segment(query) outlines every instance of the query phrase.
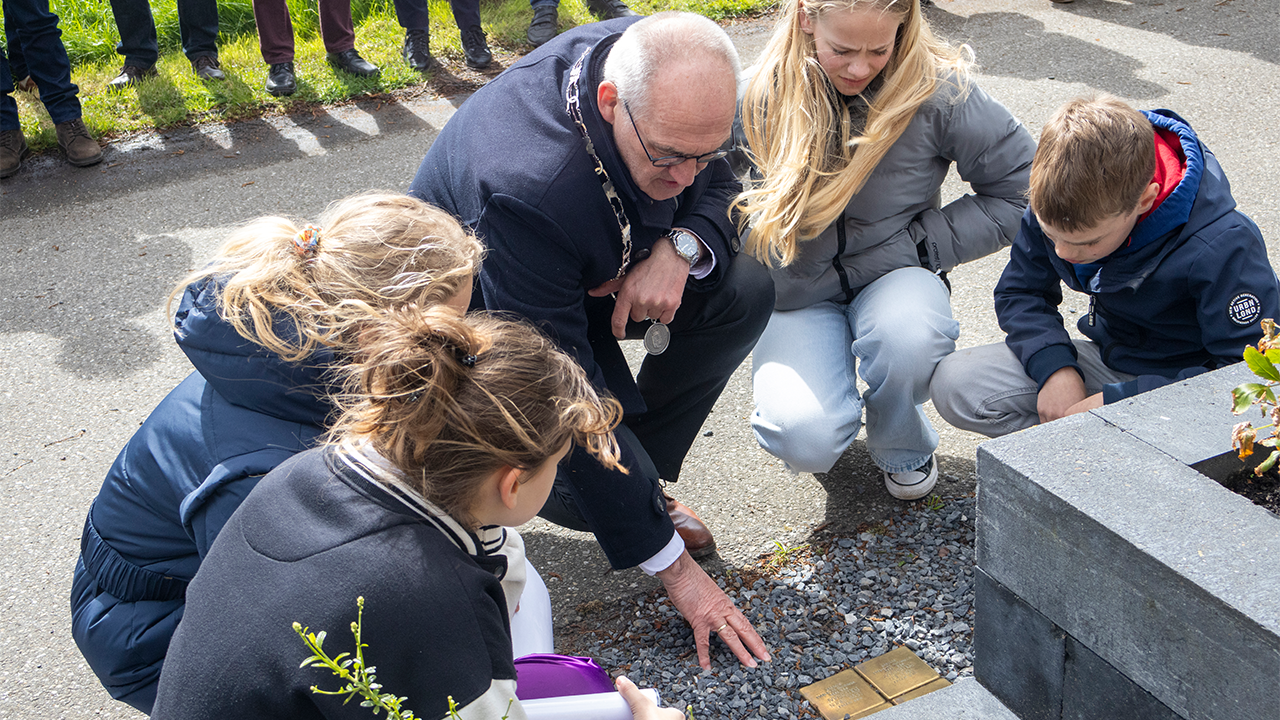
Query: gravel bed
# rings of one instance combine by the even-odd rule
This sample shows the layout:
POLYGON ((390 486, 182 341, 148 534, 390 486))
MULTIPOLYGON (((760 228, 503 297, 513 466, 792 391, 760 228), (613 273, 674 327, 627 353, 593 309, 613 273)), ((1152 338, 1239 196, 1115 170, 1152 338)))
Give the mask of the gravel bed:
POLYGON ((753 623, 773 653, 773 661, 754 669, 743 667, 719 640, 712 637, 712 671, 698 667, 691 631, 661 591, 620 603, 626 627, 603 637, 584 650, 614 675, 624 672, 641 687, 658 687, 667 706, 682 708, 691 704, 696 720, 819 717, 799 692, 801 688, 903 644, 949 680, 972 674, 974 497, 949 499, 930 508, 924 501, 897 507, 884 522, 862 527, 856 536, 825 539, 809 546, 763 557, 756 566, 714 577, 753 623))

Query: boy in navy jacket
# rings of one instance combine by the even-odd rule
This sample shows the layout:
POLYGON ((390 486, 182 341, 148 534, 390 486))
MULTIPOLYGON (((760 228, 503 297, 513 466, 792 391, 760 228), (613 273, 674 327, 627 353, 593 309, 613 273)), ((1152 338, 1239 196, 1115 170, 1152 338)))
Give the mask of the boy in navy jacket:
POLYGON ((1237 208, 1221 166, 1184 120, 1169 110, 1138 111, 1112 96, 1069 101, 1045 125, 1032 166, 1029 205, 995 293, 995 309, 1007 342, 956 351, 937 366, 930 389, 938 413, 955 426, 994 437, 1086 410, 1240 361, 1244 347, 1260 338, 1260 319, 1280 316, 1280 287, 1258 227, 1237 208), (1062 284, 1089 295, 1089 311, 1077 324, 1086 340, 1072 340, 1058 311, 1062 284))

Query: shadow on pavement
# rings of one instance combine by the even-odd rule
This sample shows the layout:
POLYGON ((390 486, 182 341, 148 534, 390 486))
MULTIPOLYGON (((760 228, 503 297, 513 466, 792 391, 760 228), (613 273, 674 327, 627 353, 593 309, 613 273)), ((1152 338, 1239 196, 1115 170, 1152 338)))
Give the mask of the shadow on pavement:
POLYGON ((1055 4, 1054 8, 1061 12, 1123 25, 1136 30, 1161 33, 1189 45, 1247 53, 1263 61, 1280 65, 1280 45, 1275 42, 1276 29, 1280 24, 1280 6, 1272 0, 1149 0, 1124 3, 1078 0, 1069 4, 1055 4))
POLYGON ((74 377, 92 379, 125 377, 145 369, 157 360, 162 350, 159 339, 149 328, 153 322, 142 319, 162 305, 172 282, 186 273, 192 262, 190 245, 168 234, 135 237, 126 241, 102 246, 89 237, 83 242, 51 241, 19 248, 5 248, 4 260, 0 262, 0 281, 4 300, 0 305, 0 326, 11 343, 14 333, 46 334, 60 341, 60 349, 53 362, 74 377))
POLYGON ((1168 88, 1136 77, 1143 64, 1136 59, 1095 44, 1057 33, 1047 32, 1042 22, 1016 13, 983 13, 967 18, 936 8, 927 14, 929 21, 942 36, 955 43, 965 42, 984 49, 977 59, 984 74, 1013 77, 1028 80, 1053 79, 1062 82, 1080 83, 1124 97, 1153 98, 1168 94, 1168 88))
POLYGON ((103 202, 128 193, 199 179, 229 175, 228 183, 242 184, 244 175, 277 164, 324 154, 329 150, 374 136, 394 136, 427 131, 432 140, 439 129, 390 97, 376 97, 337 107, 309 106, 294 109, 293 114, 143 133, 105 146, 103 163, 89 168, 73 168, 65 164, 56 149, 26 161, 18 174, 0 183, 0 218, 48 214, 64 205, 103 202))

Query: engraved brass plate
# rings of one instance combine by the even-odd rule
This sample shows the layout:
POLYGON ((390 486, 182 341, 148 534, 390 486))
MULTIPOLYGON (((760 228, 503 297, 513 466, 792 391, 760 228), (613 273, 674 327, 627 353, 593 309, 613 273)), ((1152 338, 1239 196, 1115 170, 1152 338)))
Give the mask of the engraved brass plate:
POLYGON ((891 702, 895 705, 899 705, 907 701, 946 687, 952 684, 945 679, 938 676, 935 680, 915 689, 898 696, 891 698, 891 702))
MULTIPOLYGON (((849 714, 848 716, 849 720, 857 720, 860 718, 864 718, 882 710, 887 709, 894 706, 891 703, 885 702, 868 709, 858 714, 849 714)), ((844 720, 845 715, 838 718, 834 717, 828 717, 827 720, 844 720)))
POLYGON ((939 678, 938 674, 926 663, 905 647, 900 646, 889 652, 856 666, 855 670, 886 698, 893 698, 913 690, 939 678))
POLYGON ((843 720, 847 714, 855 719, 889 706, 881 695, 864 679, 852 670, 845 670, 826 679, 800 689, 801 694, 828 720, 843 720))

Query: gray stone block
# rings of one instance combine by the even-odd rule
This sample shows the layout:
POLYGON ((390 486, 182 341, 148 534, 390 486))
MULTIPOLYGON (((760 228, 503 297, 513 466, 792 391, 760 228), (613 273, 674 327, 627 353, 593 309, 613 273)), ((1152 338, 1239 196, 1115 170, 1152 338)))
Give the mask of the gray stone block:
POLYGON ((1065 644, 1066 653, 1063 668, 1062 695, 1063 699, 1061 720, 1098 720, 1102 718, 1122 718, 1126 720, 1180 720, 1174 712, 1073 638, 1067 636, 1065 644))
POLYGON ((1066 635, 1047 618, 979 569, 975 574, 974 667, 976 679, 1022 720, 1058 720, 1061 716, 1066 635))
POLYGON ((877 712, 872 717, 876 720, 1018 720, 1017 716, 1006 707, 977 681, 961 680, 950 686, 911 700, 903 704, 877 712))
MULTIPOLYGON (((1182 717, 1197 720, 1239 718, 1275 720, 1280 711, 1280 521, 1113 422, 1086 413, 982 444, 978 453, 979 490, 977 560, 983 570, 1182 717)), ((1194 446, 1195 424, 1167 433, 1194 446)), ((1172 413, 1153 403, 1144 410, 1162 418, 1172 413)), ((1179 401, 1194 404, 1195 396, 1179 401)))
POLYGON ((1241 383, 1258 380, 1243 362, 1214 372, 1208 373, 1104 406, 1091 412, 1100 418, 1187 465, 1194 465, 1231 451, 1230 434, 1232 426, 1243 420, 1252 420, 1255 425, 1262 425, 1257 411, 1238 416, 1232 414, 1231 390, 1241 383))

